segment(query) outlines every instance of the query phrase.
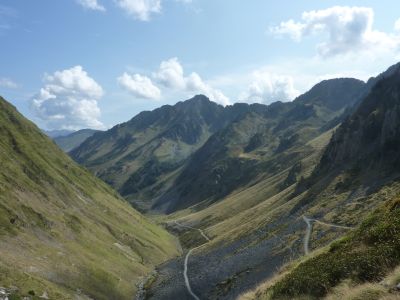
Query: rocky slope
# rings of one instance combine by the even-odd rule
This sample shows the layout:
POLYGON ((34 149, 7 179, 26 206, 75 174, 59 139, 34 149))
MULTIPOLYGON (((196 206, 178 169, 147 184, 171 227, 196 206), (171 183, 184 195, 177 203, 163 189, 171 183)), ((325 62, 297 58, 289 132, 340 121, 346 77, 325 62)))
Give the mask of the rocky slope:
POLYGON ((15 108, 0 97, 0 262, 0 285, 13 293, 12 299, 44 295, 52 299, 132 299, 136 289, 135 284, 156 265, 178 254, 175 239, 163 229, 150 222, 136 211, 113 190, 74 162, 34 125, 17 112, 15 108))

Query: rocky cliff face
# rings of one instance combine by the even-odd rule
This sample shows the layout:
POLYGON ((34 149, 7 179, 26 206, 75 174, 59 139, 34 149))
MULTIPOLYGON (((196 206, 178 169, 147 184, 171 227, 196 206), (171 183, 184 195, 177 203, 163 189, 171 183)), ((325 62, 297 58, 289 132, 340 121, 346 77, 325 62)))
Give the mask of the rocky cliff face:
POLYGON ((370 80, 367 86, 369 92, 357 103, 355 108, 351 109, 352 113, 348 115, 334 133, 321 158, 320 162, 316 166, 311 176, 299 182, 294 195, 298 195, 307 190, 308 196, 295 207, 295 211, 314 201, 329 186, 333 184, 335 188, 333 192, 338 194, 353 191, 358 189, 365 190, 358 196, 364 196, 377 190, 400 176, 400 65, 395 65, 374 79, 370 80))
POLYGON ((351 166, 355 164, 363 168, 372 167, 383 167, 389 172, 393 169, 398 167, 400 160, 400 156, 399 152, 400 146, 400 71, 398 68, 397 71, 387 77, 383 77, 372 89, 370 93, 360 104, 357 110, 349 117, 344 122, 335 133, 322 158, 317 170, 324 170, 351 166))

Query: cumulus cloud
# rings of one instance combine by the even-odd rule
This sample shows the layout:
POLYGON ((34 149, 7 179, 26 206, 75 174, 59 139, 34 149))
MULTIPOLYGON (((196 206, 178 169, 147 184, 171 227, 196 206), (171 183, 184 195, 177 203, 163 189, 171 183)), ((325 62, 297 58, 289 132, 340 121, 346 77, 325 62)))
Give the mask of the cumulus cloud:
POLYGON ((53 75, 45 75, 45 86, 33 97, 31 105, 37 117, 46 123, 48 129, 70 129, 93 128, 100 129, 105 127, 99 120, 101 112, 98 106, 98 101, 103 95, 103 90, 101 86, 83 70, 82 66, 76 66, 72 68, 60 71, 56 71, 53 75))
POLYGON ((161 95, 161 92, 159 88, 153 84, 150 78, 137 74, 130 75, 125 73, 117 79, 120 86, 127 90, 135 96, 139 98, 152 99, 159 99, 161 95))
POLYGON ((200 93, 205 95, 210 98, 210 100, 214 101, 223 105, 231 104, 229 98, 224 95, 221 91, 214 88, 209 84, 202 79, 199 74, 194 72, 187 76, 184 75, 184 71, 182 65, 176 57, 165 61, 161 62, 158 72, 154 73, 153 76, 160 84, 167 88, 183 91, 191 93, 200 93))
POLYGON ((186 79, 186 90, 195 93, 200 93, 206 95, 211 100, 223 105, 227 105, 231 104, 231 103, 228 97, 223 94, 220 90, 214 88, 210 85, 203 81, 203 80, 197 73, 193 72, 186 79))
POLYGON ((97 0, 76 0, 78 3, 79 4, 85 8, 88 9, 100 11, 105 11, 105 7, 100 4, 99 4, 97 0))
POLYGON ((248 86, 247 90, 243 93, 239 97, 241 101, 250 102, 255 102, 259 103, 268 104, 278 101, 290 101, 299 95, 299 91, 295 89, 292 76, 277 75, 271 74, 267 72, 255 72, 253 75, 254 78, 252 83, 248 86))
POLYGON ((0 78, 0 87, 2 87, 10 89, 14 89, 18 87, 18 84, 11 80, 12 79, 6 78, 0 78))
POLYGON ((178 88, 180 89, 185 87, 185 81, 183 68, 176 57, 165 61, 161 62, 158 72, 153 75, 154 77, 159 83, 168 88, 178 88))
POLYGON ((383 50, 397 50, 400 44, 400 36, 396 34, 390 34, 373 29, 374 15, 373 8, 363 7, 336 6, 323 10, 315 10, 302 13, 302 21, 298 22, 291 20, 283 22, 278 26, 269 29, 272 34, 279 36, 289 35, 293 40, 300 41, 304 37, 321 33, 327 33, 328 39, 324 42, 319 44, 317 48, 320 55, 325 57, 360 51, 370 51, 377 52, 383 50))
POLYGON ((115 0, 118 6, 122 9, 129 15, 136 19, 143 21, 149 21, 152 14, 159 13, 161 12, 161 0, 115 0))

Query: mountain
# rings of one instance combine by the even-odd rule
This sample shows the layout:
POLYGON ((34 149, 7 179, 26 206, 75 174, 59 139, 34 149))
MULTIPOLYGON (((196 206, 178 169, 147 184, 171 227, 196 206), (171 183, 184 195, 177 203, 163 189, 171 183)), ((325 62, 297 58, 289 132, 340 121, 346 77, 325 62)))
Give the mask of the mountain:
POLYGON ((107 131, 98 133, 91 137, 71 152, 71 156, 78 162, 83 164, 102 179, 120 191, 120 193, 140 208, 149 208, 152 204, 151 199, 155 198, 172 185, 174 180, 189 157, 204 144, 211 135, 231 122, 250 108, 246 105, 235 105, 226 109, 203 96, 199 95, 185 102, 180 102, 173 106, 167 105, 153 111, 141 113, 128 122, 118 125, 107 131))
MULTIPOLYGON (((203 202, 211 203, 222 198, 239 186, 244 186, 254 180, 268 168, 274 168, 273 158, 279 154, 284 161, 283 153, 289 154, 291 148, 304 144, 321 133, 323 127, 355 102, 366 86, 362 81, 344 78, 321 83, 301 98, 289 103, 278 102, 268 106, 259 104, 236 104, 232 106, 222 107, 210 101, 204 96, 197 96, 187 101, 171 106, 165 106, 150 112, 143 112, 128 122, 117 126, 106 132, 93 136, 71 152, 72 157, 78 162, 83 164, 98 176, 117 189, 136 206, 146 210, 153 209, 170 212, 203 202)), ((287 159, 286 164, 290 165, 291 161, 287 159)))
MULTIPOLYGON (((336 220, 356 220, 355 216, 360 211, 367 208, 373 212, 357 220, 364 220, 359 226, 331 245, 309 257, 290 265, 275 279, 262 285, 256 293, 243 299, 273 299, 310 297, 315 298, 328 297, 336 299, 343 295, 351 295, 355 299, 383 299, 387 297, 396 297, 397 286, 400 272, 399 238, 400 210, 399 198, 400 192, 400 159, 399 155, 400 139, 400 67, 396 65, 381 75, 369 92, 359 103, 357 107, 336 130, 310 177, 299 184, 304 191, 303 199, 295 205, 295 211, 316 212, 315 208, 319 206, 318 214, 322 215, 325 210, 320 204, 327 205, 328 201, 333 202, 331 206, 337 211, 336 220)), ((327 209, 326 214, 332 214, 332 210, 327 209)))
POLYGON ((67 135, 54 137, 53 139, 58 146, 66 152, 69 152, 80 145, 88 138, 95 134, 99 130, 87 129, 83 129, 75 132, 73 132, 67 135))
POLYGON ((346 118, 335 132, 322 157, 320 162, 316 167, 312 175, 298 186, 298 191, 308 190, 308 202, 312 201, 318 194, 326 190, 327 186, 337 178, 336 189, 344 191, 360 186, 369 187, 367 192, 371 192, 399 177, 400 157, 398 153, 400 148, 400 117, 399 102, 400 66, 392 67, 385 73, 381 74, 369 93, 357 107, 351 115, 346 118))
POLYGON ((51 138, 54 138, 66 136, 73 133, 75 131, 71 130, 42 130, 43 132, 44 133, 51 138))
POLYGON ((0 254, 0 283, 2 293, 6 290, 12 293, 11 299, 38 299, 42 295, 51 299, 131 299, 135 293, 141 277, 145 276, 158 264, 179 254, 175 239, 163 229, 155 225, 137 212, 111 188, 79 166, 66 155, 46 136, 37 127, 20 115, 14 107, 0 97, 0 254))
POLYGON ((256 109, 252 109, 209 138, 207 142, 193 155, 175 181, 173 187, 166 193, 159 198, 154 207, 170 212, 185 208, 205 201, 209 204, 225 197, 234 190, 240 187, 245 187, 261 177, 287 168, 306 155, 308 151, 297 151, 305 144, 322 133, 326 125, 334 118, 342 113, 346 107, 350 107, 361 93, 365 85, 362 81, 351 79, 336 79, 323 82, 315 86, 308 92, 292 102, 286 103, 277 103, 267 106, 258 105, 256 109))

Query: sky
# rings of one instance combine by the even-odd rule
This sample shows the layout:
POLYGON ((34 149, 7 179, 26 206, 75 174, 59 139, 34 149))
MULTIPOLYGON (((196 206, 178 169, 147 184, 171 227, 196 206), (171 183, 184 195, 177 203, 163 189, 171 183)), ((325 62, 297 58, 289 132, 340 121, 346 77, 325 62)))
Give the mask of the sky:
POLYGON ((400 4, 398 0, 363 1, 259 0, 37 0, 0 0, 0 94, 40 127, 48 130, 92 128, 105 129, 130 119, 142 111, 188 99, 197 94, 204 94, 217 103, 228 105, 238 102, 270 104, 275 101, 290 101, 322 80, 339 77, 353 77, 365 80, 382 72, 400 60, 400 4))

